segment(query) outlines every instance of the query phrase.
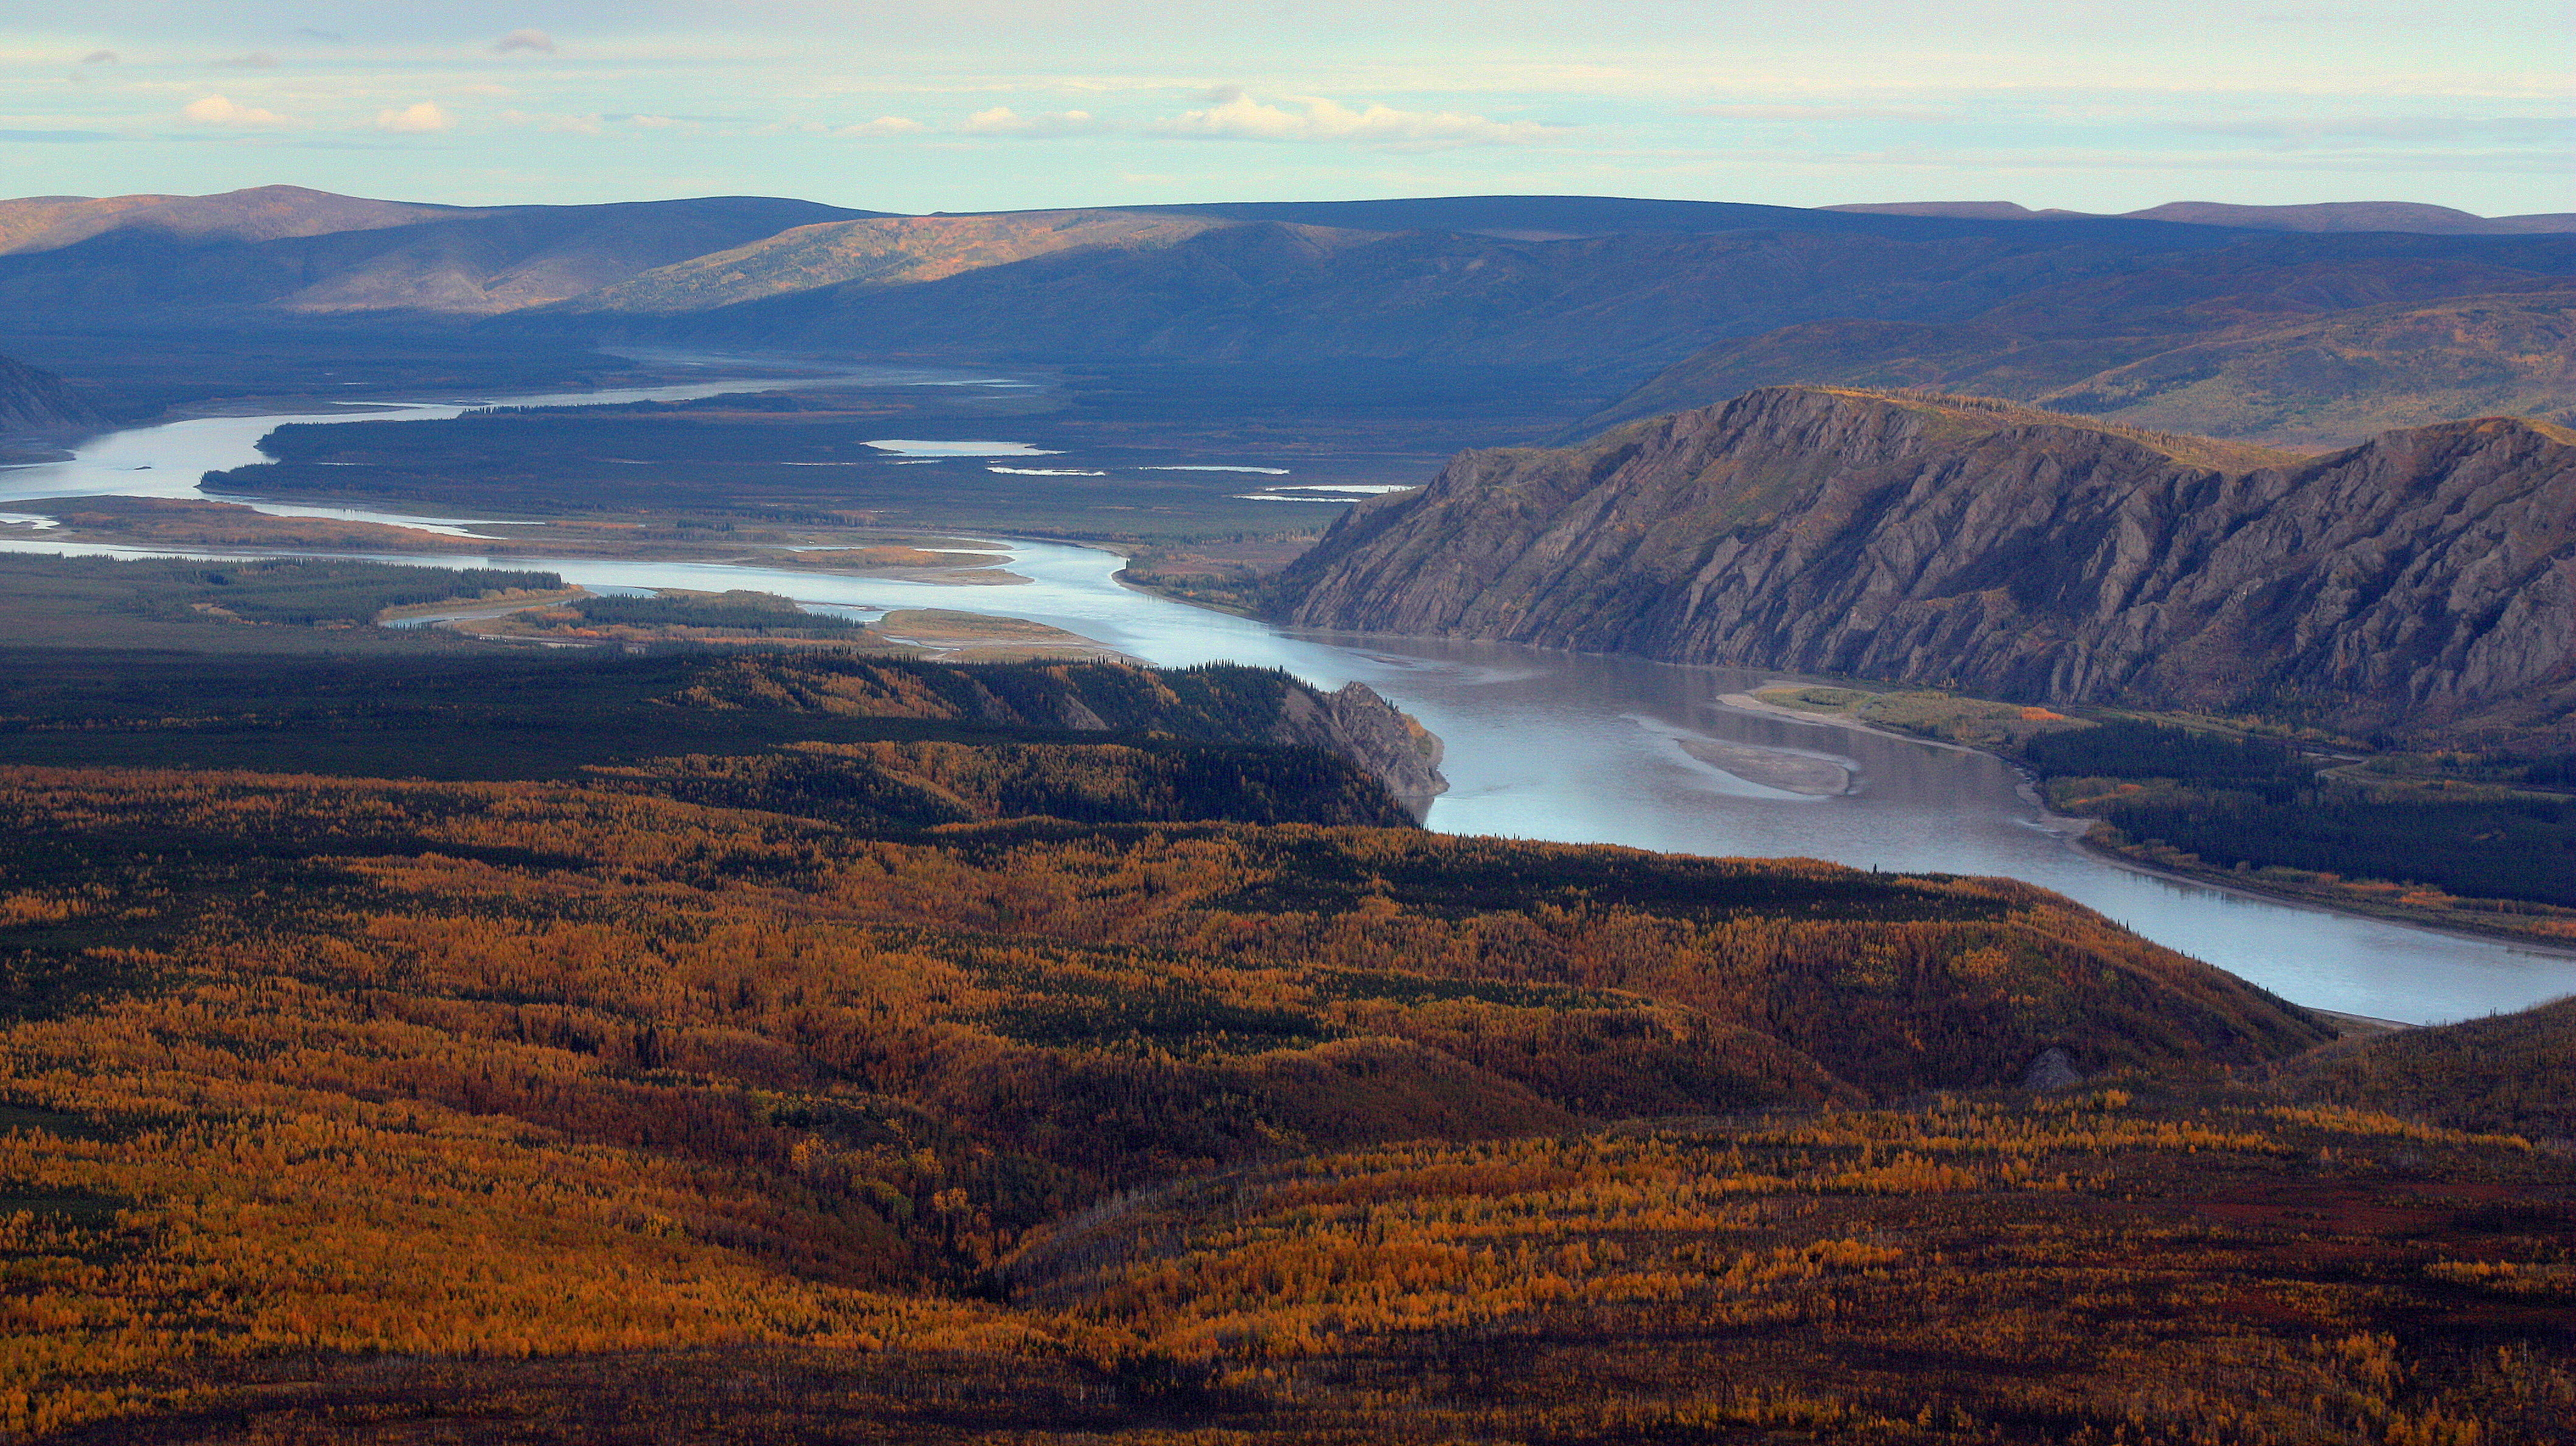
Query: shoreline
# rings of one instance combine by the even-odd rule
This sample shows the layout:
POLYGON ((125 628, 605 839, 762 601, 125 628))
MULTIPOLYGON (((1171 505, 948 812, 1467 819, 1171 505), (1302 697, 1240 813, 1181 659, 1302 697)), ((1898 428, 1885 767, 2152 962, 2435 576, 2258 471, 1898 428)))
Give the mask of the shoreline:
POLYGON ((2576 962, 2576 945, 2558 944, 2504 931, 2484 930, 2333 903, 2197 875, 2138 861, 2093 844, 2080 835, 2063 836, 2068 845, 2087 857, 2135 873, 2275 905, 2402 926, 2459 939, 2512 946, 2536 955, 2576 962))
MULTIPOLYGON (((2576 961, 2576 944, 2558 943, 2507 930, 2479 928, 2445 920, 2430 920, 2398 911, 2381 911, 2262 887, 2230 878, 2209 877, 2147 863, 2089 841, 2087 834, 2098 819, 2050 811, 2023 764, 1997 751, 1930 739, 1868 724, 1841 714, 1814 714, 1761 701, 1749 693, 1720 695, 1718 703, 1739 711, 1849 729, 1933 748, 1987 755, 2014 768, 2023 778, 2016 792, 2037 811, 2030 825, 2060 838, 2066 845, 2091 860, 2163 881, 2185 883, 2226 895, 2349 918, 2399 925, 2453 938, 2510 945, 2539 956, 2576 961)), ((1769 680, 1757 687, 1792 684, 1799 680, 1784 678, 1769 680)))

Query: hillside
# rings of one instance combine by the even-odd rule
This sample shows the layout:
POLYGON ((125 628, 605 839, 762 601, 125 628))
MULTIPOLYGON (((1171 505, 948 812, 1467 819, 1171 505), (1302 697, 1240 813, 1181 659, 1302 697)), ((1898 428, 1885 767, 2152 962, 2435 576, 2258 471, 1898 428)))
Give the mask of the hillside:
MULTIPOLYGON (((270 186, 212 196, 38 197, 0 203, 0 328, 22 334, 22 350, 88 375, 81 335, 140 327, 163 333, 248 326, 311 338, 359 326, 385 336, 478 318, 477 344, 502 354, 594 341, 1112 367, 1393 368, 1440 376, 1508 368, 1507 389, 1550 398, 1545 430, 1624 392, 1583 429, 1710 402, 1759 384, 1928 385, 2287 445, 2343 445, 2375 430, 2498 411, 2547 416, 2574 406, 2558 339, 2576 240, 2503 226, 2418 226, 2419 235, 2353 230, 2385 207, 2293 208, 2243 221, 2174 207, 2132 217, 1903 214, 1610 197, 1496 196, 1158 206, 906 217, 755 196, 558 207, 442 207, 270 186)), ((243 366, 230 345, 213 350, 224 372, 243 366)))
POLYGON ((752 243, 649 271, 631 280, 601 288, 550 308, 558 314, 678 314, 842 284, 881 286, 926 282, 1062 250, 1085 248, 1149 249, 1175 244, 1220 223, 1111 211, 1062 211, 989 216, 881 217, 797 227, 752 243))
POLYGON ((98 425, 103 421, 94 405, 66 385, 61 376, 0 356, 0 437, 13 433, 52 433, 98 425))
POLYGON ((2481 1444, 2539 1446, 2566 1403, 2566 1161, 2523 1142, 2226 1087, 2206 1065, 2285 1059, 2322 1036, 2295 1012, 2024 885, 1349 828, 991 823, 894 838, 831 822, 584 787, 132 770, 7 768, 0 802, 16 844, 0 881, 14 986, 0 1036, 15 1340, 0 1420, 71 1440, 218 1441, 242 1428, 343 1441, 733 1442, 820 1439, 1095 1441, 1112 1432, 1414 1443, 1637 1438, 2049 1444, 2143 1420, 2173 1439, 2410 1441, 2475 1420, 2481 1444), (2038 1095, 2010 1087, 2047 1048, 2124 1077, 2038 1095))
POLYGON ((2576 595, 2565 583, 2576 554, 2576 435, 2546 424, 2495 418, 2404 430, 2317 460, 1954 398, 1822 388, 1781 388, 1617 430, 1581 449, 1466 452, 1425 489, 1357 506, 1281 578, 1279 613, 1299 626, 1490 638, 1661 658, 1918 682, 2026 701, 2286 712, 2346 729, 2472 729, 2483 722, 2562 734, 2576 694, 2576 595))
MULTIPOLYGON (((2576 212, 2484 217, 2442 206, 2403 202, 2352 202, 2284 205, 2257 205, 2199 202, 2175 202, 2120 214, 2115 219, 2305 232, 2405 232, 2425 234, 2494 235, 2576 232, 2576 212)), ((2034 210, 2009 202, 1912 202, 1830 206, 1824 210, 1865 215, 2024 221, 2115 218, 2106 215, 2053 208, 2034 210)))
POLYGON ((215 196, 0 202, 0 315, 22 325, 60 329, 70 315, 92 325, 115 318, 169 323, 227 317, 248 310, 274 317, 381 312, 476 316, 553 302, 659 267, 771 235, 788 227, 867 214, 802 201, 744 197, 596 205, 451 208, 365 200, 288 187, 267 187, 215 196))
POLYGON ((1565 434, 1575 439, 1627 420, 1700 406, 1767 385, 1915 386, 2001 397, 2127 424, 2299 446, 2346 446, 2379 430, 2491 413, 2552 416, 2576 406, 2567 348, 2569 242, 2543 239, 2467 257, 2444 253, 2441 242, 2367 237, 2341 242, 2339 255, 2318 255, 2310 241, 2247 241, 2217 252, 2167 258, 2130 274, 2054 282, 1971 317, 1935 322, 1873 320, 1849 315, 1720 342, 1676 364, 1565 434))
MULTIPOLYGON (((2368 1111, 2417 1107, 2391 1089, 2530 1077, 2561 1034, 2551 1013, 2334 1044, 2325 1021, 2024 883, 1431 834, 1407 825, 1354 739, 1414 737, 1383 702, 1241 667, 957 666, 831 654, 225 656, 16 648, 0 684, 0 1262, 10 1278, 0 1428, 49 1445, 279 1440, 737 1446, 780 1441, 1446 1443, 1762 1440, 1980 1446, 2131 1440, 2541 1446, 2576 1398, 2563 1332, 2572 1183, 2564 1156, 2494 1129, 2521 1101, 2502 1085, 2428 1099, 2444 1126, 2368 1111)), ((282 630, 387 597, 545 585, 547 577, 287 561, 224 582, 282 630)), ((182 581, 185 563, 56 567, 182 581)))
MULTIPOLYGON (((1924 238, 1808 231, 1636 232, 1538 241, 1454 231, 1377 232, 1252 219, 1150 249, 1098 248, 1063 251, 897 288, 848 282, 630 326, 622 333, 716 344, 868 345, 930 356, 1110 361, 1157 359, 1312 361, 1321 358, 1529 366, 1639 378, 1720 336, 1748 334, 1832 314, 1934 319, 1974 314, 2053 280, 2123 274, 2143 266, 2150 249, 2134 239, 2065 235, 2027 228, 1924 238)), ((2223 245, 2234 232, 2174 227, 2156 250, 2223 245)), ((552 318, 508 319, 511 330, 552 318)))
POLYGON ((2290 1097, 2343 1103, 2456 1127, 2507 1130, 2563 1144, 2576 1139, 2576 997, 2519 1013, 2469 1021, 2439 1029, 2409 1031, 2367 1043, 2343 1043, 2306 1054, 2275 1072, 2276 1087, 2290 1097))

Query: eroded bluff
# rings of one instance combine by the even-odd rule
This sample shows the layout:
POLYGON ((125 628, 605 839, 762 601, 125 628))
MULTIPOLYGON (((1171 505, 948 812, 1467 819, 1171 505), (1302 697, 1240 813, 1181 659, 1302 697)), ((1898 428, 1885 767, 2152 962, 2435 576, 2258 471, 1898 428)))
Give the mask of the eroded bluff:
POLYGON ((1460 454, 1428 487, 1356 507, 1280 580, 1281 614, 1297 626, 1492 639, 1667 659, 1907 681, 2041 701, 2299 707, 2349 726, 2564 723, 2576 696, 2576 433, 2548 424, 2496 417, 2392 432, 2317 459, 2114 427, 1972 399, 1787 386, 1620 429, 1580 448, 1485 450, 1460 454))

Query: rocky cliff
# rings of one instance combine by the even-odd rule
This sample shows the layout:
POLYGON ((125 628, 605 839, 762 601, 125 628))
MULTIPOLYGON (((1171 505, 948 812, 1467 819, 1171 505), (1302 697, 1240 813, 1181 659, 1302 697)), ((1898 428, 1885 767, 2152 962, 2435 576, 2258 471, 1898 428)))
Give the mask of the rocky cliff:
POLYGON ((59 433, 100 424, 98 413, 56 375, 0 356, 0 435, 59 433))
POLYGON ((1437 768, 1445 751, 1441 740, 1372 689, 1355 682, 1329 694, 1299 684, 1282 695, 1277 723, 1270 732, 1269 741, 1324 750, 1343 757, 1377 778, 1418 821, 1425 817, 1432 801, 1449 786, 1437 768))
POLYGON ((1418 822, 1447 783, 1436 769, 1444 750, 1438 738, 1373 690, 1355 682, 1328 694, 1282 671, 1221 663, 1165 671, 1115 663, 957 664, 797 655, 736 658, 711 668, 668 702, 692 708, 751 709, 961 721, 1086 732, 1132 732, 1214 743, 1302 746, 1338 756, 1379 781, 1418 822))
POLYGON ((2347 727, 2530 726, 2564 718, 2576 700, 2576 432, 2499 417, 2410 429, 2319 459, 2119 428, 1979 400, 1787 386, 1618 430, 1583 448, 1463 453, 1429 487, 1357 507, 1281 579, 1282 612, 1299 626, 1486 638, 1670 659, 1912 681, 2039 701, 2163 704, 2301 713, 2347 727))

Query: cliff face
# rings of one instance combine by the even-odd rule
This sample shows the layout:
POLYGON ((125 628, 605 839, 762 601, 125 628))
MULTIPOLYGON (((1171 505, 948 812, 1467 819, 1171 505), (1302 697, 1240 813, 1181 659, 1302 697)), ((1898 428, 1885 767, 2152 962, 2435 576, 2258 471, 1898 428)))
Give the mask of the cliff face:
POLYGON ((685 707, 770 710, 963 721, 1086 732, 1131 731, 1212 743, 1304 746, 1337 756, 1378 781, 1418 822, 1447 783, 1437 769, 1443 750, 1439 739, 1372 689, 1355 682, 1329 694, 1276 670, 1222 664, 1163 671, 1106 662, 981 665, 800 656, 739 657, 711 667, 669 702, 685 707))
POLYGON ((0 434, 60 432, 100 424, 100 416, 56 375, 0 356, 0 434))
POLYGON ((1428 488, 1358 507, 1283 578, 1289 620, 1303 626, 1489 638, 1658 658, 1916 681, 2043 701, 2189 704, 2303 703, 2348 726, 2455 721, 2576 689, 2576 434, 2543 424, 2492 418, 2394 432, 2314 460, 1955 399, 1817 388, 1778 388, 1619 430, 1585 448, 1462 454, 1428 488))
POLYGON ((1355 681, 1328 695, 1299 684, 1282 695, 1278 722, 1270 732, 1269 741, 1324 750, 1339 755, 1379 779, 1418 822, 1426 816, 1431 802, 1449 786, 1437 769, 1445 750, 1439 738, 1373 690, 1355 681))

